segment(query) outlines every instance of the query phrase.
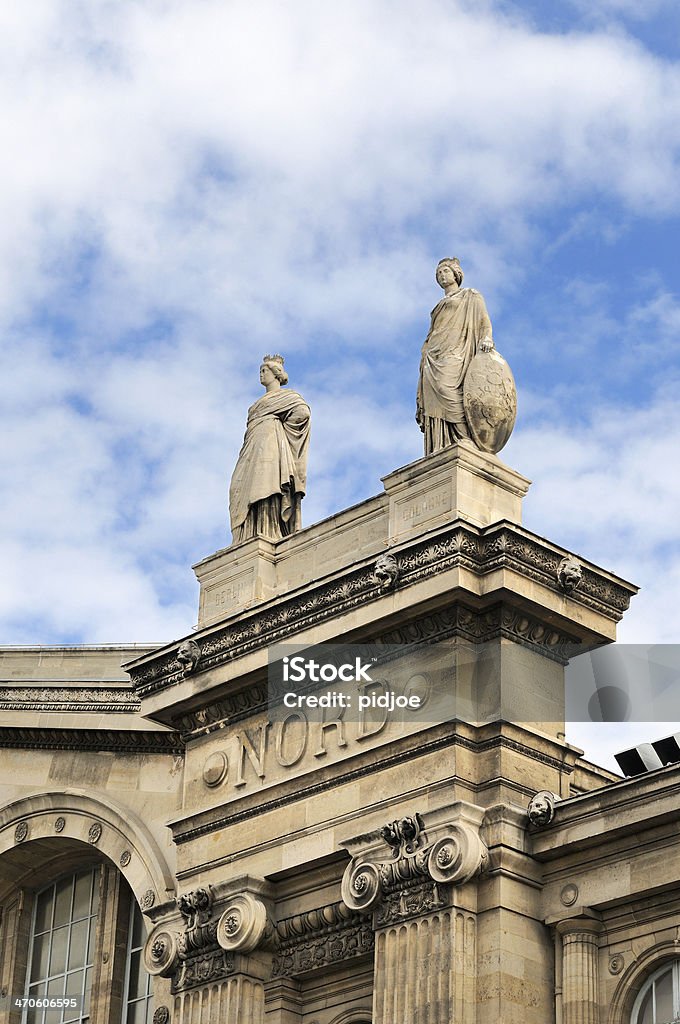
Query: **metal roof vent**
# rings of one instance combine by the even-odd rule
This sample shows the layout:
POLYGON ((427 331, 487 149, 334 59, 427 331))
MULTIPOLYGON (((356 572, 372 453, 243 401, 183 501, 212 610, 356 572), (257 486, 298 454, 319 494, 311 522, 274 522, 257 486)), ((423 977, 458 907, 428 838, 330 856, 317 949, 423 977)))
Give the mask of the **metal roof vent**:
POLYGON ((625 775, 629 777, 640 775, 652 770, 671 764, 680 763, 680 733, 676 733, 670 736, 648 743, 643 743, 614 755, 619 766, 625 775))

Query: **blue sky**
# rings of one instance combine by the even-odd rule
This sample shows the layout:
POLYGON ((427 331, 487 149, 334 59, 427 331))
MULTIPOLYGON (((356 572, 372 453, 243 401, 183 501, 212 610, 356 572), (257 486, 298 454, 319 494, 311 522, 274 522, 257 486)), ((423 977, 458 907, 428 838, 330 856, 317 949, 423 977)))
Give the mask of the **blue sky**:
POLYGON ((0 11, 4 159, 0 195, 0 312, 2 381, 0 642, 8 643, 165 641, 187 633, 195 622, 198 591, 189 565, 227 543, 227 490, 249 405, 259 393, 258 366, 263 351, 284 352, 293 385, 309 399, 315 417, 304 522, 309 523, 380 490, 379 476, 420 456, 422 439, 413 418, 419 351, 438 292, 433 269, 443 255, 458 255, 470 284, 486 297, 497 346, 512 365, 520 392, 519 423, 502 459, 535 481, 525 503, 525 526, 643 586, 619 633, 627 643, 677 642, 680 565, 678 510, 680 275, 676 253, 680 210, 680 14, 674 0, 545 3, 350 0, 341 5, 203 0, 35 0, 0 11))

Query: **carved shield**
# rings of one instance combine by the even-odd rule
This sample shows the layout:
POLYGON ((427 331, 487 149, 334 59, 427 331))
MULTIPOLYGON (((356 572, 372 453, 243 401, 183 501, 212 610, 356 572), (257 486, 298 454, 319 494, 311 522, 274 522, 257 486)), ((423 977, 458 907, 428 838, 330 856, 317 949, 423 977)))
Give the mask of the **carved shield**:
POLYGON ((515 382, 509 365, 494 348, 489 352, 478 352, 470 363, 463 383, 463 398, 466 421, 473 440, 481 450, 496 453, 502 449, 509 438, 515 423, 517 406, 515 382))

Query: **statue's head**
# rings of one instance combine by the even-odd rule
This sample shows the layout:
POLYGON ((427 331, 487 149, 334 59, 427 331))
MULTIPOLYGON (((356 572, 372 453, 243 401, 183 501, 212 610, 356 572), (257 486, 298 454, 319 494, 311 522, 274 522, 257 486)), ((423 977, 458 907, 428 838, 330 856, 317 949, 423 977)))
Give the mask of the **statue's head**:
POLYGON ((274 377, 280 384, 284 385, 288 383, 288 375, 284 368, 284 357, 280 355, 277 354, 273 355, 267 355, 263 356, 261 370, 266 367, 270 370, 274 377))
POLYGON ((438 263, 436 271, 436 279, 440 286, 445 287, 442 283, 440 272, 443 268, 450 268, 459 287, 462 283, 463 279, 463 272, 458 258, 453 257, 451 258, 444 258, 438 263))

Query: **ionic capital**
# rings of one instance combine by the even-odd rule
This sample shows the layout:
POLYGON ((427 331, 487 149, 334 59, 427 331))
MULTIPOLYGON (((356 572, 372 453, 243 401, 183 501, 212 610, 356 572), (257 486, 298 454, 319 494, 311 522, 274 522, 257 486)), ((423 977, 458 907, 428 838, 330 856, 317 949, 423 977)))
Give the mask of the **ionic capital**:
MULTIPOLYGON (((460 801, 446 809, 424 814, 417 813, 397 819, 372 832, 343 843, 353 857, 343 876, 341 891, 343 901, 352 911, 366 913, 372 912, 387 894, 408 890, 425 882, 435 884, 435 900, 439 901, 436 885, 462 885, 484 869, 488 861, 488 851, 479 833, 483 812, 472 805, 460 801)), ((420 903, 425 910, 431 901, 426 899, 420 903)))

